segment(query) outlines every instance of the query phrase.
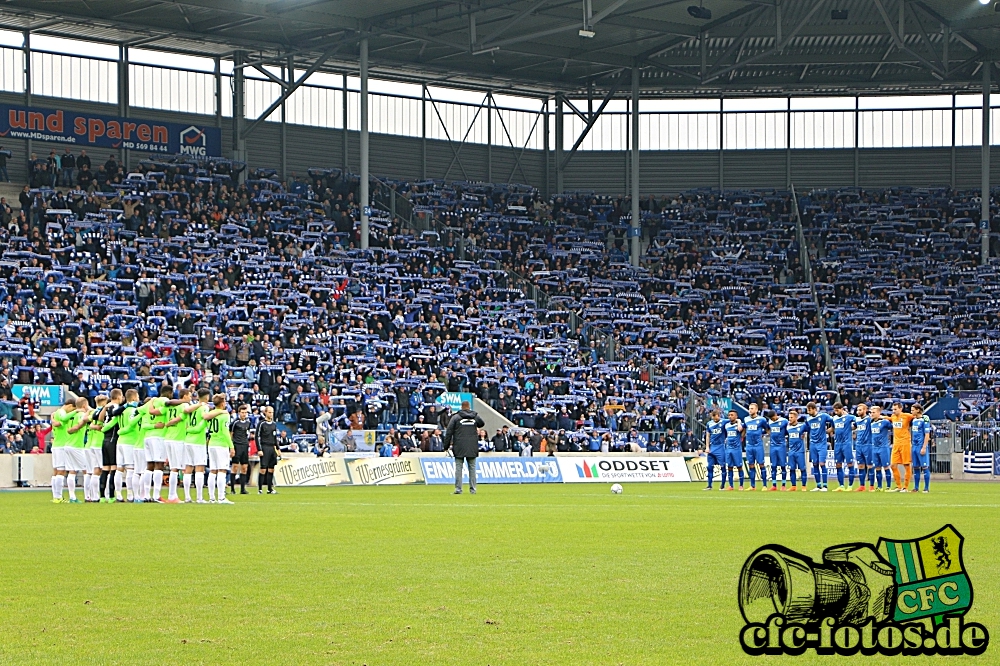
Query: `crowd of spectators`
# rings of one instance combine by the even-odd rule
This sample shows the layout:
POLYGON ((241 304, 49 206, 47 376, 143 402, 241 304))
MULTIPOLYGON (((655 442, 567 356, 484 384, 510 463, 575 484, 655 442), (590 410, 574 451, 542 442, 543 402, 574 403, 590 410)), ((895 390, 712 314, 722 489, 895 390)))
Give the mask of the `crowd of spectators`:
MULTIPOLYGON (((279 182, 273 171, 255 170, 237 185, 239 166, 223 160, 141 162, 135 173, 124 173, 112 156, 89 181, 83 153, 37 161, 16 213, 2 200, 4 252, 0 264, 0 385, 64 383, 75 393, 91 397, 115 385, 149 394, 162 384, 207 386, 257 410, 270 403, 288 434, 288 447, 321 452, 342 445, 329 433, 352 426, 377 429, 387 451, 435 450, 446 413, 437 402, 443 392, 472 392, 516 425, 501 442, 505 451, 697 449, 707 408, 721 400, 754 401, 783 410, 810 400, 833 402, 833 384, 823 357, 819 316, 800 257, 793 199, 788 192, 692 192, 641 201, 644 266, 636 269, 627 263, 628 199, 569 192, 546 201, 530 186, 387 181, 412 207, 399 219, 375 212, 369 251, 358 250, 357 176, 322 168, 279 182)), ((966 215, 977 204, 972 192, 898 190, 814 192, 799 203, 840 394, 849 402, 904 397, 925 402, 947 393, 966 395, 972 407, 1000 397, 1000 381, 994 381, 997 277, 991 268, 976 268, 978 229, 966 215)), ((4 430, 31 442, 32 418, 4 430)), ((498 434, 482 433, 482 448, 496 448, 498 434)), ((8 395, 6 399, 7 424, 16 424, 8 395)))

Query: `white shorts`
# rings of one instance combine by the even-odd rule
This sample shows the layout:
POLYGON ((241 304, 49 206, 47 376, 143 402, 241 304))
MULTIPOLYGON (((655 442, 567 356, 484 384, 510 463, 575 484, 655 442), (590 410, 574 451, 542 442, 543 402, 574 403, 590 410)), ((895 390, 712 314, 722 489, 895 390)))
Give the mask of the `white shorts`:
POLYGON ((186 448, 184 442, 173 440, 165 440, 166 453, 170 468, 179 470, 184 468, 186 463, 186 448))
POLYGON ((132 468, 134 463, 134 456, 135 446, 118 443, 116 446, 116 463, 118 467, 132 468))
POLYGON ((53 469, 60 470, 64 470, 66 466, 65 449, 65 445, 60 447, 55 447, 51 448, 52 462, 53 469))
POLYGON ((65 459, 65 469, 70 472, 75 471, 84 471, 88 470, 87 461, 86 449, 67 446, 63 447, 65 459))
POLYGON ((165 440, 161 437, 147 437, 144 442, 145 446, 145 452, 146 462, 164 462, 166 458, 165 440))
POLYGON ((229 448, 216 446, 208 446, 209 470, 229 470, 231 457, 229 448))
POLYGON ((207 467, 208 457, 207 448, 205 444, 196 444, 184 443, 185 453, 185 466, 198 467, 207 467))
POLYGON ((103 467, 103 453, 101 448, 87 447, 85 451, 87 455, 88 471, 101 468, 103 467))
POLYGON ((137 471, 147 471, 147 461, 144 447, 135 446, 137 447, 133 447, 133 468, 137 471))

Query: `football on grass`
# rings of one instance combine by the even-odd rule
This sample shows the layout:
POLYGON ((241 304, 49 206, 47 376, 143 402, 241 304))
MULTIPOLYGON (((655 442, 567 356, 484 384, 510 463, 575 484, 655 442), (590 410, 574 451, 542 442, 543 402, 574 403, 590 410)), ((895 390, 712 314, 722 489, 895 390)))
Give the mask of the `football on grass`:
POLYGON ((616 483, 611 486, 611 492, 614 494, 620 494, 623 492, 623 488, 621 484, 616 483))

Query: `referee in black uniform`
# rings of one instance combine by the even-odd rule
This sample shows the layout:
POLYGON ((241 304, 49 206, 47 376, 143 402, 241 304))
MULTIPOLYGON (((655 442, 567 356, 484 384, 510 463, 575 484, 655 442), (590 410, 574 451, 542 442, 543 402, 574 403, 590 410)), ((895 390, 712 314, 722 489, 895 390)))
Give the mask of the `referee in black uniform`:
POLYGON ((274 408, 268 405, 264 407, 263 414, 264 418, 258 423, 255 439, 259 450, 260 466, 258 477, 258 494, 262 493, 263 484, 268 483, 268 494, 276 494, 274 487, 274 471, 277 461, 277 427, 274 421, 274 408))
POLYGON ((249 460, 249 434, 251 427, 251 423, 248 417, 249 411, 248 405, 242 403, 237 410, 238 418, 230 424, 234 453, 231 462, 232 467, 231 471, 230 484, 231 491, 235 494, 236 477, 238 477, 241 488, 240 494, 247 494, 246 485, 249 460))

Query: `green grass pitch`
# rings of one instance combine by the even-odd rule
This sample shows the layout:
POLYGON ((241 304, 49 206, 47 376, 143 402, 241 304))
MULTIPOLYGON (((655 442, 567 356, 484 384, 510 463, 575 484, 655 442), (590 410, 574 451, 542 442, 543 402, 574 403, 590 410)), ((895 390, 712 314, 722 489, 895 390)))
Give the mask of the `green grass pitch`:
POLYGON ((741 652, 737 635, 742 623, 736 601, 737 579, 745 557, 764 543, 780 543, 817 559, 825 547, 845 542, 922 536, 950 522, 965 536, 965 560, 976 594, 969 617, 993 631, 994 645, 981 657, 948 658, 954 661, 1000 662, 1000 547, 1000 484, 941 482, 927 495, 702 492, 700 484, 626 484, 624 494, 614 497, 605 485, 481 486, 479 495, 451 496, 447 486, 284 488, 278 496, 237 496, 235 506, 52 505, 49 492, 0 493, 3 562, 0 591, 5 626, 0 631, 0 664, 369 664, 617 664, 884 663, 905 657, 748 657, 741 652))

